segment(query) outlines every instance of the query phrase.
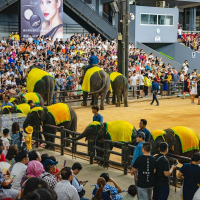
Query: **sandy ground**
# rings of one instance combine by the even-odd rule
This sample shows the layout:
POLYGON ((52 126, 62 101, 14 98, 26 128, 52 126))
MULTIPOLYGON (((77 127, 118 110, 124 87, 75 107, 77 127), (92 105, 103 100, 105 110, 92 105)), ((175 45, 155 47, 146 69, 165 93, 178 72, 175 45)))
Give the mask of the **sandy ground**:
MULTIPOLYGON (((139 130, 139 122, 142 118, 146 119, 148 123, 146 128, 152 131, 158 129, 162 129, 171 128, 175 126, 186 126, 193 129, 200 135, 200 124, 199 122, 200 116, 199 112, 200 106, 191 103, 190 99, 172 98, 174 99, 164 99, 160 100, 160 105, 158 108, 155 103, 152 107, 150 104, 150 101, 140 102, 129 102, 129 107, 122 107, 118 108, 112 105, 107 105, 103 111, 98 112, 103 115, 105 123, 106 122, 117 120, 124 120, 129 122, 134 125, 139 130)), ((78 127, 77 132, 81 133, 92 121, 93 115, 91 111, 91 107, 75 108, 74 109, 77 114, 78 118, 78 127)), ((85 147, 78 146, 78 151, 82 151, 87 152, 85 147)), ((120 157, 116 156, 111 156, 111 159, 114 160, 120 161, 120 157)), ((194 100, 197 102, 197 99, 194 100)))

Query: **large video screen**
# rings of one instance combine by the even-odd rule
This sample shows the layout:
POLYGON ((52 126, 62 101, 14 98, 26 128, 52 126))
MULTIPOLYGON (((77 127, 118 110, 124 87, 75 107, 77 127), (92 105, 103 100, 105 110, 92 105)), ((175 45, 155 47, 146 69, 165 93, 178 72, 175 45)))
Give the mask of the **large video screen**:
POLYGON ((63 38, 63 0, 21 0, 21 37, 28 38, 30 33, 34 39, 38 36, 43 36, 46 38, 50 36, 50 38, 55 40, 56 38, 61 39, 59 38, 63 38))

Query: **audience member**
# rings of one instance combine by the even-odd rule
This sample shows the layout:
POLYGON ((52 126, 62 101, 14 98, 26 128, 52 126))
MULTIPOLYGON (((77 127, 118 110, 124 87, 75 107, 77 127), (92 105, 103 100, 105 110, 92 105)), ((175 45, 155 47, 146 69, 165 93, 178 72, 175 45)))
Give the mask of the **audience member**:
POLYGON ((123 196, 123 200, 135 200, 138 198, 136 197, 138 193, 137 187, 134 185, 130 185, 128 189, 128 191, 124 197, 123 196))
POLYGON ((35 160, 41 162, 41 156, 39 152, 34 150, 33 150, 29 152, 29 161, 35 160))
POLYGON ((23 177, 25 176, 27 168, 26 164, 29 162, 28 153, 27 151, 22 151, 17 154, 16 159, 17 163, 16 164, 15 163, 11 172, 11 176, 14 176, 12 186, 13 188, 19 191, 21 191, 21 186, 20 184, 23 177))
MULTIPOLYGON (((106 185, 104 187, 104 191, 103 189, 104 192, 109 190, 111 194, 113 200, 121 200, 122 198, 122 197, 119 193, 122 191, 118 184, 111 178, 110 178, 108 173, 104 173, 100 175, 100 177, 104 178, 106 182, 106 185), (115 187, 112 186, 107 184, 108 182, 111 183, 113 183, 115 187)), ((98 184, 96 187, 98 188, 98 184)))
POLYGON ((58 199, 56 200, 64 200, 62 199, 69 200, 79 200, 80 198, 78 194, 77 189, 72 185, 70 183, 73 179, 73 174, 72 169, 68 167, 64 167, 61 171, 62 180, 59 182, 58 183, 55 188, 55 192, 57 193, 58 199))
POLYGON ((8 139, 7 139, 9 136, 9 128, 8 130, 7 128, 3 130, 3 136, 1 138, 3 141, 3 145, 4 143, 5 149, 3 150, 3 154, 6 156, 9 149, 10 144, 9 143, 8 139))
POLYGON ((106 192, 104 192, 104 188, 106 184, 106 182, 104 178, 100 177, 100 179, 99 177, 97 181, 98 189, 96 186, 95 189, 93 191, 93 196, 92 200, 112 200, 111 194, 109 192, 109 194, 106 192))
POLYGON ((59 175, 58 173, 55 175, 52 174, 56 172, 56 164, 58 164, 57 160, 56 162, 55 162, 50 159, 46 159, 44 163, 43 164, 45 171, 40 177, 45 180, 48 184, 50 189, 54 189, 56 187, 57 181, 56 176, 59 175))
POLYGON ((6 156, 6 162, 7 162, 11 165, 9 169, 11 172, 14 165, 16 162, 16 156, 18 153, 19 152, 17 146, 15 145, 11 145, 9 148, 8 152, 6 156))
POLYGON ((29 162, 27 166, 26 175, 22 178, 21 182, 21 186, 22 190, 24 188, 26 183, 28 179, 35 177, 40 177, 44 170, 43 165, 38 161, 33 160, 29 162))
POLYGON ((82 181, 80 181, 75 177, 81 172, 82 168, 82 167, 80 163, 74 163, 72 167, 73 175, 72 185, 76 188, 81 200, 87 200, 87 198, 84 198, 85 194, 85 190, 83 188, 86 184, 86 182, 82 181))

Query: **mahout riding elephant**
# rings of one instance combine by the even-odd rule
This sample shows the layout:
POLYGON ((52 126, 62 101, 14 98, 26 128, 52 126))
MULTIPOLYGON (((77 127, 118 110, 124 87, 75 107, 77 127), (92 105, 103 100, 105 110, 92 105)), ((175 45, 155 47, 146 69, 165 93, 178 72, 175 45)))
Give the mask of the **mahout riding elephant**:
MULTIPOLYGON (((89 87, 87 89, 83 89, 83 85, 82 85, 83 95, 83 101, 81 105, 83 106, 87 106, 87 101, 88 93, 92 94, 93 96, 92 105, 98 105, 98 101, 99 95, 101 98, 100 110, 104 110, 104 101, 106 97, 107 93, 109 89, 110 83, 110 79, 109 75, 98 67, 94 67, 92 68, 87 70, 86 75, 90 71, 92 72, 90 77, 90 80, 88 80, 89 84, 88 83, 89 87)), ((80 77, 80 84, 83 84, 84 84, 85 80, 84 81, 85 76, 84 71, 86 67, 87 66, 83 66, 82 69, 82 77, 80 77)))
POLYGON ((37 93, 33 92, 29 93, 27 93, 19 96, 15 98, 12 102, 13 104, 17 105, 23 103, 28 103, 29 100, 32 100, 34 104, 35 104, 39 105, 43 107, 44 105, 44 101, 41 95, 37 93))
MULTIPOLYGON (((94 121, 87 127, 81 135, 75 138, 71 138, 74 140, 79 140, 85 137, 85 140, 93 141, 97 139, 99 140, 98 145, 98 146, 102 148, 103 146, 103 141, 106 140, 111 140, 117 142, 129 142, 130 144, 134 144, 137 132, 136 128, 131 124, 128 122, 120 120, 115 121, 102 123, 94 121)), ((104 154, 104 152, 100 151, 99 152, 99 156, 103 158, 104 154)), ((116 147, 120 148, 121 146, 114 144, 114 147, 116 147)), ((112 144, 110 147, 111 151, 113 147, 113 145, 112 144)))
MULTIPOLYGON (((110 74, 111 86, 113 91, 112 102, 114 105, 115 103, 117 107, 120 107, 122 96, 123 94, 124 102, 124 107, 128 107, 128 81, 126 77, 120 73, 118 72, 113 72, 110 74), (117 98, 117 104, 116 101, 116 96, 117 98)), ((107 102, 109 105, 110 101, 110 95, 111 91, 109 89, 107 96, 106 104, 107 102)))
POLYGON ((26 114, 30 113, 30 106, 28 104, 24 103, 22 104, 11 106, 4 106, 1 112, 1 114, 5 114, 18 113, 26 114))
MULTIPOLYGON (((31 110, 30 114, 28 114, 23 124, 24 131, 28 126, 37 127, 42 124, 43 128, 43 132, 54 134, 56 134, 57 130, 49 127, 43 126, 47 124, 48 124, 61 127, 62 125, 66 129, 68 129, 72 131, 76 131, 77 129, 77 116, 75 112, 71 107, 66 104, 62 103, 58 103, 53 105, 45 107, 36 107, 31 110)), ((44 136, 46 141, 55 142, 55 138, 46 136, 44 136)), ((47 144, 45 148, 54 149, 54 147, 52 146, 47 144)), ((66 134, 66 137, 69 137, 69 134, 66 134)), ((67 143, 67 147, 71 144, 67 143)))
MULTIPOLYGON (((152 132, 150 136, 149 141, 152 145, 152 147, 151 154, 154 155, 159 153, 159 146, 161 142, 167 142, 169 146, 169 153, 172 154, 178 155, 191 158, 192 156, 195 152, 199 152, 200 144, 198 136, 193 130, 186 127, 181 126, 177 126, 170 129, 161 130, 157 130, 153 131, 152 132), (161 132, 157 134, 156 133, 156 132, 161 132)), ((182 162, 182 164, 186 162, 185 160, 178 159, 181 164, 182 162)))
POLYGON ((39 93, 42 97, 44 101, 47 101, 47 105, 51 105, 52 100, 54 91, 55 81, 54 83, 54 78, 47 72, 43 71, 40 67, 34 65, 30 67, 30 70, 27 79, 27 87, 28 93, 33 92, 39 93))

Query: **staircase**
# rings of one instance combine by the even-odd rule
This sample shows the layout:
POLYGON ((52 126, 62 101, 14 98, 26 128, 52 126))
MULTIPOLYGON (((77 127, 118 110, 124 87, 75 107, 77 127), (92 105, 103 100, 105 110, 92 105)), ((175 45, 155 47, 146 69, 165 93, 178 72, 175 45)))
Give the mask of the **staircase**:
POLYGON ((102 38, 104 39, 108 39, 110 41, 115 38, 117 38, 117 31, 115 27, 109 22, 104 18, 97 12, 88 4, 83 0, 64 0, 63 3, 64 8, 64 12, 90 33, 96 33, 96 34, 100 33, 102 38))
POLYGON ((12 4, 16 2, 17 1, 19 0, 0 0, 0 12, 11 5, 12 4))

